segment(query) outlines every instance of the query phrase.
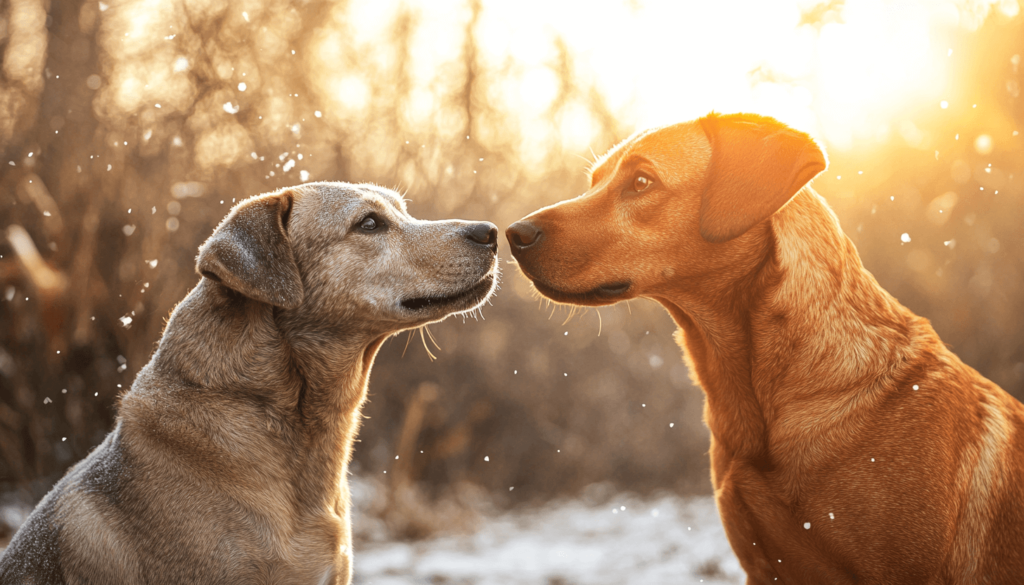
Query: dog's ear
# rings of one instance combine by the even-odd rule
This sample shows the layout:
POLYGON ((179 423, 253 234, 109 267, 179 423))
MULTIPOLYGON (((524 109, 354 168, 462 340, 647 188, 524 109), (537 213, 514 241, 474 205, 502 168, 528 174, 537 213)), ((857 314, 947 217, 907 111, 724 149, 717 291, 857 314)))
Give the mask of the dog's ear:
POLYGON ((238 204, 218 226, 212 235, 199 249, 196 269, 198 273, 253 299, 288 309, 296 308, 303 301, 304 293, 301 278, 286 227, 296 195, 290 190, 250 198, 238 204))
POLYGON ((728 241, 741 235, 776 212, 812 179, 827 168, 827 160, 823 151, 807 134, 794 130, 772 118, 750 114, 717 115, 713 112, 699 121, 713 148, 700 209, 700 233, 706 241, 715 243, 728 241))

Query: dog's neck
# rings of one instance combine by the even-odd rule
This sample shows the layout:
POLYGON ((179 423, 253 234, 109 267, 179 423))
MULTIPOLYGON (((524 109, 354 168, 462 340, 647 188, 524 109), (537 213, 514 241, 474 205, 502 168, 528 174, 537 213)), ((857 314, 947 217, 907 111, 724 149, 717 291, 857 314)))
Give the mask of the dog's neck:
POLYGON ((735 245, 747 246, 749 264, 738 279, 725 280, 717 273, 698 283, 681 283, 669 294, 657 298, 669 311, 680 328, 679 341, 707 397, 705 419, 718 444, 729 453, 765 469, 786 463, 777 460, 773 444, 797 439, 796 434, 814 430, 824 432, 829 424, 843 424, 844 415, 879 398, 869 395, 874 380, 892 376, 911 345, 910 338, 930 328, 882 290, 863 267, 852 243, 842 232, 834 215, 816 193, 806 187, 785 207, 735 245))
MULTIPOLYGON (((216 438, 259 432, 263 438, 253 442, 260 449, 300 449, 282 455, 288 463, 283 469, 256 469, 252 471, 279 476, 303 492, 298 500, 321 510, 338 504, 340 481, 347 468, 374 357, 384 337, 359 331, 315 331, 291 325, 286 317, 269 305, 248 300, 204 278, 175 310, 150 364, 141 372, 132 392, 161 393, 168 395, 156 400, 196 427, 197 433, 216 438), (209 416, 209 412, 189 412, 188 401, 176 400, 172 392, 186 392, 257 414, 261 420, 250 428, 233 421, 209 416), (148 380, 181 380, 184 389, 162 388, 148 380)), ((129 393, 122 402, 122 408, 152 408, 154 401, 133 401, 129 393)), ((244 459, 247 453, 240 448, 231 454, 244 459)))

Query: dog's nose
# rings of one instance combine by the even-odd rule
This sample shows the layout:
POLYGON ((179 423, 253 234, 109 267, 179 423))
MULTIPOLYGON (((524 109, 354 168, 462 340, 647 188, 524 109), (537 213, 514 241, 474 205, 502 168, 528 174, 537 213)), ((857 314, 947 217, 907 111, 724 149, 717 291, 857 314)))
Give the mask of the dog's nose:
POLYGON ((512 247, 517 250, 521 250, 529 247, 535 244, 541 239, 542 231, 532 223, 524 221, 520 221, 514 223, 507 228, 506 235, 512 247))
POLYGON ((477 243, 496 248, 497 242, 498 231, 496 226, 489 222, 479 222, 471 225, 466 229, 465 234, 467 238, 477 243))

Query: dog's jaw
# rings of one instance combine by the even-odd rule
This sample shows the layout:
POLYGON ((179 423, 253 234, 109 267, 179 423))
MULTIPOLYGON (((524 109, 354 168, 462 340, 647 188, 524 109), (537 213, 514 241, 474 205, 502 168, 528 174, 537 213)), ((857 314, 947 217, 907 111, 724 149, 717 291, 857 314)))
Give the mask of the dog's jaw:
POLYGON ((542 296, 557 303, 590 306, 606 306, 635 297, 635 285, 627 281, 609 282, 584 291, 566 291, 551 285, 544 279, 531 273, 520 260, 518 264, 520 271, 531 283, 534 289, 542 296))
POLYGON ((458 313, 471 311, 479 307, 491 297, 497 285, 498 274, 496 270, 489 273, 476 283, 469 287, 448 295, 436 295, 408 298, 399 301, 400 307, 409 313, 417 315, 434 311, 446 316, 458 313))
POLYGON ((486 273, 476 281, 452 293, 444 294, 435 294, 404 298, 396 301, 396 311, 407 316, 413 323, 404 324, 403 328, 416 327, 424 324, 441 321, 452 315, 465 314, 477 310, 493 296, 498 287, 500 272, 496 256, 486 273))
POLYGON ((559 303, 590 306, 605 306, 614 304, 632 297, 628 294, 632 286, 629 282, 613 283, 599 286, 584 292, 568 292, 553 287, 538 279, 531 279, 534 289, 544 297, 559 303))

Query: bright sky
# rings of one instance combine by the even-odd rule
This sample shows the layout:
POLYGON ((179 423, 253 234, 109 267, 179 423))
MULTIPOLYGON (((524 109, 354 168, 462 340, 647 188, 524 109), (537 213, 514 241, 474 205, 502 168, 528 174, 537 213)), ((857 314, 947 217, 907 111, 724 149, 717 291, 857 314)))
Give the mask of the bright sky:
MULTIPOLYGON (((562 39, 573 55, 576 78, 596 85, 615 113, 638 128, 690 119, 711 111, 751 111, 771 115, 826 140, 840 150, 895 130, 896 116, 912 108, 933 107, 950 98, 954 34, 975 29, 988 17, 1015 18, 1019 12, 1018 0, 852 0, 827 3, 819 0, 739 0, 726 2, 659 0, 569 2, 564 0, 486 0, 477 32, 485 62, 508 71, 498 94, 526 129, 548 108, 559 88, 554 69, 557 39, 562 39), (816 25, 801 25, 801 13, 813 9, 823 17, 816 25)), ((421 18, 414 48, 414 70, 423 85, 412 109, 415 116, 432 116, 431 81, 442 63, 458 58, 462 40, 458 30, 469 16, 462 0, 408 2, 421 18)), ((385 33, 397 3, 366 0, 350 5, 350 28, 364 44, 385 33)), ((589 147, 594 128, 582 107, 576 116, 570 108, 558 130, 566 147, 580 149, 589 147)), ((339 95, 359 98, 360 81, 350 78, 338 82, 339 95)))
MULTIPOLYGON (((945 109, 950 116, 962 115, 972 105, 957 102, 964 93, 953 73, 964 69, 956 43, 989 19, 1020 19, 1019 0, 480 0, 482 8, 475 27, 477 78, 474 87, 474 140, 493 151, 515 152, 525 169, 554 155, 602 150, 593 100, 597 95, 617 124, 611 132, 618 138, 633 130, 696 118, 710 112, 748 111, 774 116, 827 142, 833 152, 900 137, 913 146, 928 148, 928 137, 910 121, 918 113, 945 109), (560 54, 569 55, 568 76, 559 77, 560 54), (575 91, 563 96, 562 77, 570 79, 575 91)), ((241 0, 229 6, 218 0, 123 0, 112 8, 98 4, 108 62, 98 110, 112 120, 124 120, 125 113, 140 112, 145 126, 178 112, 187 114, 198 138, 196 160, 208 165, 230 165, 253 150, 250 129, 223 116, 258 107, 260 131, 275 140, 301 132, 301 121, 312 115, 280 85, 302 66, 317 99, 306 103, 343 135, 359 136, 361 147, 353 154, 364 169, 394 150, 395 135, 419 144, 458 144, 466 132, 464 49, 471 0, 354 0, 338 3, 316 23, 303 23, 299 11, 283 11, 267 0, 241 0), (186 20, 221 19, 223 46, 202 44, 186 20), (397 120, 397 128, 384 130, 376 120, 397 120), (244 50, 231 49, 233 41, 253 43, 244 50), (202 75, 190 75, 193 66, 205 66, 202 75), (407 60, 399 50, 408 40, 407 60)))

